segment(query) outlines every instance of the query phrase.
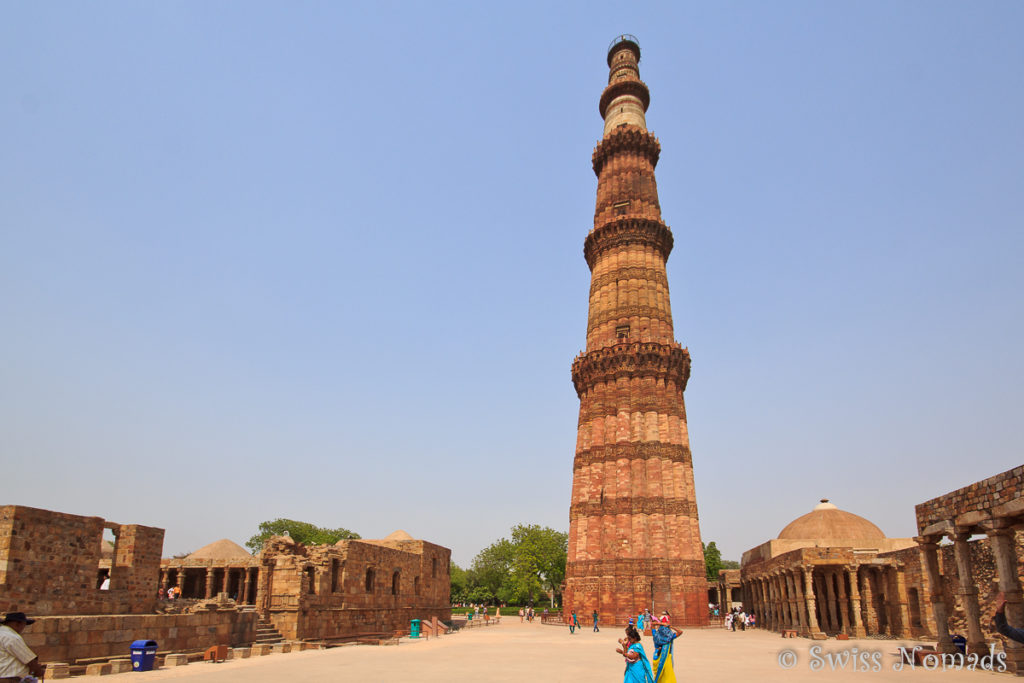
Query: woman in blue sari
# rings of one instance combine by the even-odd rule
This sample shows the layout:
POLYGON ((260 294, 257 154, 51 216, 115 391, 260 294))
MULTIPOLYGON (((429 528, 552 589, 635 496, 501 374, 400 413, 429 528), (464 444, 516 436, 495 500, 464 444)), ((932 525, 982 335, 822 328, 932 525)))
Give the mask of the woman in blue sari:
POLYGON ((640 642, 640 635, 634 626, 630 625, 625 628, 626 638, 619 641, 621 647, 615 651, 624 656, 626 664, 623 683, 654 683, 653 671, 640 642))
POLYGON ((652 633, 654 641, 653 666, 656 683, 677 683, 674 672, 673 649, 674 640, 681 634, 681 630, 673 628, 669 625, 669 612, 662 612, 661 625, 655 620, 652 624, 652 633))
POLYGON ((638 632, 642 635, 645 630, 645 614, 642 612, 638 614, 636 622, 638 632))

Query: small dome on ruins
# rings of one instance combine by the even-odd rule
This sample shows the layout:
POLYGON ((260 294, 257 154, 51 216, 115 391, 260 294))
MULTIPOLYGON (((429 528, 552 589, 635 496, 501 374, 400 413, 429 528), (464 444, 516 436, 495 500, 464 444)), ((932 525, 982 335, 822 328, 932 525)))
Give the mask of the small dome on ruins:
POLYGON ((415 539, 404 530, 396 530, 383 539, 389 541, 410 541, 415 539))
POLYGON ((221 539, 205 546, 188 555, 185 559, 220 560, 247 559, 251 559, 252 555, 239 545, 228 539, 221 539))
POLYGON ((810 512, 798 518, 789 524, 779 533, 778 538, 797 540, 812 539, 820 541, 827 540, 885 539, 885 534, 881 529, 865 518, 839 509, 827 499, 821 499, 820 503, 810 512))

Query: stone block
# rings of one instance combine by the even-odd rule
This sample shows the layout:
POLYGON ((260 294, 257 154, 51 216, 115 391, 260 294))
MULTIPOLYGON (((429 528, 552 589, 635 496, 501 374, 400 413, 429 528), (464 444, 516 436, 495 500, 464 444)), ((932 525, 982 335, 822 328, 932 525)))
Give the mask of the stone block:
POLYGON ((275 643, 273 646, 273 653, 290 653, 292 649, 291 643, 284 642, 282 643, 275 643))
POLYGON ((271 650, 270 645, 264 644, 254 644, 251 649, 251 655, 255 657, 256 656, 264 656, 270 654, 271 650))
POLYGON ((100 675, 108 675, 112 673, 112 668, 110 663, 96 663, 87 665, 85 675, 89 676, 100 675))
POLYGON ((251 654, 251 649, 247 647, 240 647, 236 648, 232 648, 231 653, 231 659, 240 659, 249 658, 251 654))
POLYGON ((116 659, 110 661, 111 669, 111 673, 122 673, 132 671, 132 663, 130 659, 116 659))
POLYGON ((174 667, 187 665, 189 663, 187 654, 178 653, 167 655, 164 660, 164 667, 174 667))
POLYGON ((70 677, 69 665, 67 663, 57 662, 53 662, 46 664, 45 678, 46 680, 57 679, 62 679, 70 677))

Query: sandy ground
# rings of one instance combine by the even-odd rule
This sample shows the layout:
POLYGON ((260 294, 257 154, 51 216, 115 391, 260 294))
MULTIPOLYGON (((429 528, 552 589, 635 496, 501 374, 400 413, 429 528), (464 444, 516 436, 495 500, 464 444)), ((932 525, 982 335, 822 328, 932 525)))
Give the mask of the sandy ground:
MULTIPOLYGON (((623 659, 614 652, 622 629, 603 628, 599 634, 586 627, 571 636, 567 628, 534 624, 520 624, 517 617, 498 626, 480 627, 432 640, 403 640, 399 646, 355 646, 273 655, 214 664, 203 662, 150 672, 117 674, 136 683, 168 679, 183 679, 214 683, 278 681, 362 681, 385 682, 410 681, 456 683, 477 681, 614 682, 622 681, 623 659)), ((932 679, 947 681, 1017 680, 1007 674, 961 671, 894 670, 898 641, 815 641, 780 638, 778 634, 762 631, 732 632, 716 629, 684 631, 675 651, 676 674, 680 681, 890 681, 932 679), (879 671, 865 670, 874 667, 874 659, 860 660, 856 672, 849 663, 844 671, 833 671, 826 662, 823 670, 812 671, 809 647, 822 646, 822 653, 857 649, 858 655, 878 653, 879 671), (793 650, 797 663, 788 670, 779 665, 780 656, 786 661, 785 650, 793 650)), ((642 642, 649 657, 653 643, 648 635, 642 642)))

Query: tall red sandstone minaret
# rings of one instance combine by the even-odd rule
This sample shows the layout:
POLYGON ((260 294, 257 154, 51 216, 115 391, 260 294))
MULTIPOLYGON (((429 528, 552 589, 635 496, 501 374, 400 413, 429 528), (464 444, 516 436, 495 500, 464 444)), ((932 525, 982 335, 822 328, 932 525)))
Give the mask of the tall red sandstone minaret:
POLYGON ((564 608, 588 616, 596 609, 603 621, 619 623, 645 608, 670 611, 676 624, 699 624, 707 619, 707 589, 683 394, 690 372, 690 355, 674 338, 665 263, 674 243, 670 229, 662 222, 654 171, 661 150, 658 140, 646 130, 645 114, 651 95, 639 76, 640 49, 635 36, 617 37, 608 51, 609 82, 600 99, 600 112, 605 121, 604 135, 591 157, 598 182, 594 227, 585 240, 584 255, 592 273, 586 351, 573 361, 572 378, 581 402, 574 467, 564 608))

